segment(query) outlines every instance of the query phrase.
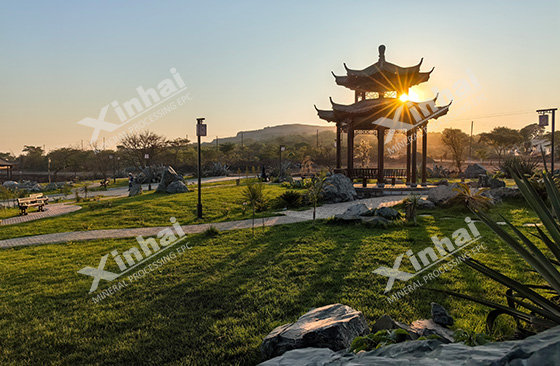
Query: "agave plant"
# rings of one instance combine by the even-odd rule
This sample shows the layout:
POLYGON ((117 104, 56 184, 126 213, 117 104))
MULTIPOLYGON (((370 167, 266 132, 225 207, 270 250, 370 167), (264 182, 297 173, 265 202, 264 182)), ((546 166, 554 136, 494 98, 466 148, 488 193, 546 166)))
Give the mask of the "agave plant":
POLYGON ((406 219, 408 222, 412 222, 416 227, 417 223, 417 210, 420 200, 420 196, 415 194, 410 194, 404 201, 404 202, 406 209, 406 219))
POLYGON ((449 203, 454 204, 461 204, 468 208, 476 210, 483 210, 488 208, 491 206, 492 202, 491 198, 482 195, 489 188, 480 188, 476 191, 471 189, 466 183, 458 183, 458 187, 452 190, 459 193, 454 197, 449 200, 449 203))
POLYGON ((506 295, 507 305, 500 304, 466 295, 444 290, 435 290, 457 297, 470 300, 495 309, 488 314, 486 324, 490 333, 494 322, 500 314, 507 314, 515 318, 519 328, 521 328, 519 321, 523 321, 529 324, 533 329, 540 330, 546 329, 560 324, 560 273, 557 268, 560 263, 560 227, 558 219, 560 215, 560 193, 549 173, 545 171, 543 177, 551 207, 549 208, 526 177, 516 172, 512 172, 512 176, 515 180, 520 191, 525 199, 541 220, 544 230, 535 225, 537 233, 532 239, 528 237, 501 215, 501 218, 511 230, 512 233, 496 224, 495 220, 479 210, 473 210, 478 217, 482 221, 531 266, 542 278, 546 285, 531 285, 521 283, 471 258, 465 262, 469 266, 508 288, 506 295), (541 241, 549 250, 545 253, 540 250, 535 243, 535 238, 541 241))

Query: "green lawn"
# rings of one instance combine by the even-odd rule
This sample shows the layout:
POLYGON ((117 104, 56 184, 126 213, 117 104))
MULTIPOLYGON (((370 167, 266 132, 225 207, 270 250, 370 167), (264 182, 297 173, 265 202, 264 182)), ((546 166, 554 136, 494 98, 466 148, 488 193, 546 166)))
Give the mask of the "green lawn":
MULTIPOLYGON (((183 225, 196 223, 230 221, 251 218, 250 207, 242 205, 242 191, 245 186, 210 186, 203 190, 203 206, 204 220, 196 220, 197 192, 170 195, 157 193, 150 191, 139 196, 111 199, 98 202, 83 202, 79 204, 83 209, 67 215, 44 219, 21 224, 4 226, 0 231, 0 239, 59 232, 153 226, 165 226, 169 224, 169 219, 172 215, 183 225)), ((287 190, 277 185, 267 185, 265 189, 270 200, 287 190)), ((272 215, 272 210, 264 213, 259 213, 257 217, 264 217, 272 215)))
MULTIPOLYGON (((420 226, 414 227, 404 224, 388 229, 370 229, 353 225, 339 226, 321 222, 313 228, 309 222, 259 229, 253 239, 250 230, 233 231, 211 238, 200 235, 188 237, 192 249, 99 303, 94 303, 88 293, 92 278, 75 272, 86 266, 97 267, 101 257, 115 249, 121 252, 137 244, 133 239, 89 241, 1 250, 0 333, 0 364, 107 365, 137 364, 150 365, 254 365, 260 361, 259 347, 263 337, 278 325, 293 321, 311 308, 339 302, 363 311, 370 324, 385 313, 404 323, 430 316, 430 301, 441 303, 455 316, 457 327, 484 332, 484 322, 488 309, 473 303, 423 290, 419 290, 390 305, 383 294, 387 278, 372 273, 380 264, 391 268, 396 257, 409 249, 415 252, 431 245, 430 236, 444 237, 465 226, 464 219, 469 213, 454 209, 440 209, 423 213, 433 216, 419 218, 420 226)), ((429 283, 432 287, 449 289, 504 302, 504 289, 463 264, 429 283)), ((538 281, 519 258, 479 222, 478 228, 488 249, 477 254, 476 258, 521 281, 538 281)), ((145 195, 139 199, 147 205, 145 219, 148 224, 163 224, 170 214, 181 217, 180 206, 172 195, 158 197, 167 205, 154 205, 155 195, 145 195), (152 209, 173 204, 174 210, 152 213, 152 209)), ((493 210, 493 214, 502 213, 518 226, 535 220, 523 204, 515 202, 504 204, 493 210)), ((496 336, 501 337, 511 333, 513 322, 499 318, 496 336)), ((105 269, 119 272, 110 259, 105 269)), ((102 280, 96 294, 110 284, 102 280)), ((404 282, 397 281, 393 290, 403 289, 404 282)), ((413 271, 403 260, 402 270, 413 271)), ((99 226, 101 218, 92 217, 99 226)))

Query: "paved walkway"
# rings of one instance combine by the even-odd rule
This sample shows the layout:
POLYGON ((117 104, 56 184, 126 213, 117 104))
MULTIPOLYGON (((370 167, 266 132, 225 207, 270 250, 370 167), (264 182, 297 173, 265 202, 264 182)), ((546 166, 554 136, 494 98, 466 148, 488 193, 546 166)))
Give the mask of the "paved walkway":
POLYGON ((1 220, 0 225, 6 225, 17 224, 34 220, 57 216, 70 213, 78 210, 82 208, 81 206, 69 205, 62 203, 56 204, 49 204, 44 207, 44 211, 40 212, 35 210, 37 208, 30 208, 28 211, 28 215, 22 216, 18 216, 5 219, 1 220))
MULTIPOLYGON (((57 233, 0 240, 0 248, 7 248, 20 246, 49 244, 73 241, 79 241, 97 239, 105 239, 134 237, 141 235, 144 237, 153 236, 163 229, 169 227, 146 227, 142 228, 111 229, 57 233)), ((390 197, 379 197, 334 204, 326 204, 317 208, 317 219, 325 219, 344 212, 349 207, 358 203, 364 203, 370 208, 375 208, 385 206, 392 206, 402 201, 407 196, 392 196, 390 197)), ((272 226, 307 221, 312 220, 312 210, 298 211, 293 211, 287 210, 282 212, 283 216, 278 216, 255 220, 255 226, 272 226)), ((221 231, 226 231, 240 229, 247 229, 252 227, 252 219, 226 222, 189 225, 182 226, 185 233, 190 234, 200 233, 212 226, 221 231)))

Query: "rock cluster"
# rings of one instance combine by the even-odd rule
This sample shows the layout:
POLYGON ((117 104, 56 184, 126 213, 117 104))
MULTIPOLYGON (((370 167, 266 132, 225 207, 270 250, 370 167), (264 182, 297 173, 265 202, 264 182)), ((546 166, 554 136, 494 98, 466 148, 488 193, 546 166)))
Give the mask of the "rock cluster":
POLYGON ((335 174, 326 178, 323 191, 323 196, 325 203, 335 203, 352 201, 357 198, 357 194, 353 185, 352 181, 347 177, 342 174, 335 174))

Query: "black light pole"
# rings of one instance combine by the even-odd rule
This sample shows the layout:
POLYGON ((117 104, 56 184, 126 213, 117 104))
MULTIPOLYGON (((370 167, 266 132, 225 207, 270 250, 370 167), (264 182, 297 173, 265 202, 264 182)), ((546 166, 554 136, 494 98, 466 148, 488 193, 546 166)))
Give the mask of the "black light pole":
POLYGON ((201 188, 201 173, 202 175, 201 166, 201 136, 206 136, 207 134, 206 124, 201 123, 206 119, 204 118, 197 118, 197 129, 198 155, 198 193, 197 216, 198 219, 202 219, 203 215, 202 214, 201 188))
POLYGON ((553 108, 549 109, 545 109, 537 110, 537 113, 539 113, 539 126, 548 126, 548 113, 552 114, 552 121, 551 152, 551 172, 554 176, 555 153, 555 112, 558 108, 553 108))
POLYGON ((285 147, 284 145, 280 145, 279 150, 279 176, 281 177, 283 176, 282 167, 282 153, 285 149, 285 147))
POLYGON ((146 153, 145 155, 146 163, 148 171, 148 179, 149 181, 148 186, 148 190, 151 191, 151 171, 149 167, 149 154, 146 153))
POLYGON ((115 159, 114 159, 113 155, 109 155, 109 159, 112 161, 113 177, 114 184, 116 183, 116 179, 115 164, 115 159))

